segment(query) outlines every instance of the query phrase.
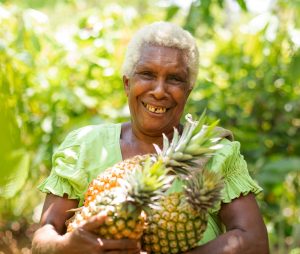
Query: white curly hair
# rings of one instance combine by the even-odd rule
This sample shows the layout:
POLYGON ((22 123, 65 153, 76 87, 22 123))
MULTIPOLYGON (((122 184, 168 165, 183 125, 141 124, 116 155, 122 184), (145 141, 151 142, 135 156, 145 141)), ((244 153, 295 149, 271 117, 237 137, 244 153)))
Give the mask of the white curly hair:
POLYGON ((177 48, 184 51, 188 67, 190 85, 192 86, 195 84, 198 73, 199 65, 199 54, 195 39, 189 32, 174 24, 173 23, 160 21, 161 22, 155 22, 144 27, 137 32, 133 37, 129 43, 126 53, 125 58, 122 69, 122 74, 128 77, 132 75, 135 67, 140 58, 141 50, 144 44, 148 44, 168 47, 177 48))

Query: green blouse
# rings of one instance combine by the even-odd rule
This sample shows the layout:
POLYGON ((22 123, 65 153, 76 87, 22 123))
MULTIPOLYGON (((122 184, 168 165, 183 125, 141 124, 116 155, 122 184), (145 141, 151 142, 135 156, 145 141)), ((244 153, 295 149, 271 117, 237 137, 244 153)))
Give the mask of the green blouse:
MULTIPOLYGON (((120 142, 121 124, 103 124, 101 125, 87 126, 71 132, 66 138, 54 154, 52 162, 53 167, 49 177, 44 180, 38 187, 42 192, 51 193, 61 197, 66 193, 70 199, 79 199, 82 205, 84 194, 87 189, 88 185, 96 176, 107 168, 122 160, 120 142)), ((243 157, 240 153, 240 143, 235 141, 233 143, 225 138, 222 142, 224 146, 216 153, 208 163, 207 166, 212 170, 221 172, 224 176, 225 186, 222 193, 222 203, 228 203, 241 195, 245 195, 251 192, 257 195, 262 189, 253 181, 248 172, 246 163, 243 157)), ((202 240, 199 242, 202 244, 214 239, 225 230, 217 216, 221 206, 221 201, 215 208, 211 210, 207 229, 202 240)), ((180 191, 182 187, 180 181, 175 181, 168 192, 180 191)))

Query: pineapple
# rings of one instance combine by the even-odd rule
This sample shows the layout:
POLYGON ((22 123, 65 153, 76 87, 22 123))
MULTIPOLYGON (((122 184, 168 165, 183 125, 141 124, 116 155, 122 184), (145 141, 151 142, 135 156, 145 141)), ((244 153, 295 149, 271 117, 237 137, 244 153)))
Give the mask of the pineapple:
POLYGON ((182 253, 196 247, 201 239, 206 228, 208 219, 208 209, 212 207, 220 198, 220 192, 223 186, 220 176, 214 173, 204 169, 193 173, 185 181, 185 188, 184 192, 175 192, 164 196, 160 203, 160 209, 154 209, 148 212, 147 220, 147 226, 142 237, 143 248, 149 253, 182 253))
POLYGON ((155 208, 157 202, 170 185, 174 178, 173 176, 167 175, 168 170, 162 160, 150 155, 137 156, 138 163, 130 164, 134 161, 124 161, 111 168, 92 182, 87 193, 94 198, 87 199, 83 207, 79 208, 68 225, 67 231, 70 232, 86 222, 92 216, 104 212, 107 216, 106 220, 96 233, 101 237, 107 239, 120 239, 125 238, 136 239, 140 239, 144 229, 145 219, 145 215, 144 211, 151 208, 155 208), (118 176, 122 175, 122 177, 112 183, 112 187, 105 181, 110 175, 118 176), (122 170, 118 167, 129 164, 129 170, 122 170), (97 184, 103 187, 99 192, 99 186, 95 187, 97 184), (98 184, 100 182, 105 184, 98 184))
POLYGON ((219 198, 222 186, 220 177, 215 173, 202 169, 209 158, 215 151, 221 147, 218 143, 221 139, 220 134, 216 130, 217 121, 208 126, 204 125, 206 120, 204 111, 199 121, 194 121, 190 115, 186 116, 186 122, 181 137, 175 127, 172 142, 163 134, 163 146, 162 150, 155 144, 156 154, 139 155, 117 164, 105 171, 92 181, 85 196, 84 206, 77 212, 67 227, 70 232, 83 223, 91 216, 104 210, 108 215, 104 225, 99 228, 98 232, 99 236, 108 239, 116 239, 125 238, 140 239, 144 229, 143 245, 147 251, 155 253, 176 253, 185 251, 196 246, 202 235, 207 223, 207 211, 219 198), (164 194, 175 177, 184 181, 185 193, 173 193, 168 195, 164 194), (142 211, 146 212, 147 216, 142 211))
POLYGON ((209 126, 204 126, 205 118, 203 113, 198 123, 194 122, 188 114, 187 121, 181 137, 175 129, 172 142, 169 144, 168 140, 164 135, 164 146, 162 151, 156 146, 157 153, 164 159, 166 164, 172 167, 178 177, 183 183, 184 191, 179 193, 175 192, 164 196, 160 203, 160 209, 152 210, 148 212, 147 221, 147 225, 142 239, 143 247, 148 253, 179 253, 187 251, 197 246, 202 237, 207 225, 208 217, 208 209, 213 207, 220 198, 220 194, 223 187, 223 183, 220 175, 205 169, 205 165, 209 158, 221 145, 217 144, 220 140, 220 135, 215 130, 216 122, 209 126))

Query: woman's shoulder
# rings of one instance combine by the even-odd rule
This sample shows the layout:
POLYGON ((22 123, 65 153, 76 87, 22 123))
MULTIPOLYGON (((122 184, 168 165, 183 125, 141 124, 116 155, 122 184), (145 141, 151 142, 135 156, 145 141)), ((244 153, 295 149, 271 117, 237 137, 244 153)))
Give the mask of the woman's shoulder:
POLYGON ((258 184, 254 181, 250 175, 248 170, 247 163, 244 157, 240 151, 240 142, 236 141, 231 141, 227 139, 223 139, 221 142, 222 146, 216 153, 213 157, 210 166, 211 170, 221 173, 223 177, 224 181, 224 188, 222 192, 222 203, 230 203, 234 199, 242 195, 246 195, 251 192, 255 194, 259 194, 262 190, 258 184))
MULTIPOLYGON (((233 164, 235 164, 240 161, 244 161, 244 156, 242 155, 240 150, 241 146, 240 142, 227 139, 228 138, 223 138, 221 142, 220 143, 221 147, 217 150, 212 158, 209 163, 214 170, 218 171, 222 171, 227 174, 234 170, 233 164)), ((243 165, 244 168, 247 165, 243 165)), ((238 166, 241 167, 241 165, 238 166)))

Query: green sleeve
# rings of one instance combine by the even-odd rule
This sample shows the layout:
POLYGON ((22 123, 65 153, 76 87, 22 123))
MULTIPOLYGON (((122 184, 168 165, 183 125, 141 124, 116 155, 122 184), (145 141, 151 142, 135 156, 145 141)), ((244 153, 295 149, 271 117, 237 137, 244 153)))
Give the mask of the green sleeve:
POLYGON ((49 193, 62 197, 65 194, 67 194, 69 199, 76 199, 80 200, 85 187, 88 183, 87 182, 88 179, 85 171, 80 168, 78 162, 80 155, 80 149, 82 141, 80 138, 82 132, 82 128, 74 131, 69 134, 60 146, 57 151, 53 154, 52 161, 52 169, 49 177, 44 180, 38 187, 42 192, 49 193))
MULTIPOLYGON (((224 178, 224 188, 223 188, 221 201, 224 203, 230 203, 233 199, 237 198, 242 195, 246 195, 251 192, 256 195, 262 191, 261 187, 253 180, 249 174, 246 162, 240 152, 240 143, 236 141, 232 142, 226 139, 222 140, 223 147, 217 153, 210 162, 210 166, 211 170, 221 172, 224 178)), ((220 204, 214 211, 219 210, 220 208, 220 204)))
POLYGON ((52 169, 50 175, 38 187, 42 192, 49 193, 62 197, 66 193, 69 199, 79 199, 81 204, 83 202, 84 194, 90 182, 100 173, 107 168, 122 160, 119 140, 120 136, 121 124, 103 124, 101 125, 87 126, 71 132, 53 155, 52 162, 52 169))
POLYGON ((215 155, 210 161, 207 166, 211 170, 219 172, 223 175, 224 183, 224 187, 222 191, 221 201, 212 209, 210 209, 209 216, 208 225, 203 237, 199 243, 200 245, 214 239, 224 231, 224 229, 219 219, 218 214, 221 207, 221 202, 226 203, 230 203, 234 199, 239 197, 242 195, 246 195, 250 192, 256 194, 260 193, 262 190, 258 185, 251 177, 248 171, 246 162, 243 157, 240 153, 240 143, 236 141, 232 142, 226 139, 222 141, 223 146, 215 155))
MULTIPOLYGON (((235 141, 233 142, 225 139, 221 141, 223 147, 219 150, 216 153, 207 164, 208 169, 219 173, 223 176, 224 182, 224 187, 221 194, 221 200, 214 208, 209 210, 209 216, 207 228, 199 244, 200 245, 214 239, 224 231, 221 221, 219 220, 218 213, 221 207, 221 203, 230 203, 234 199, 242 195, 246 195, 251 192, 258 195, 262 190, 249 174, 246 162, 240 152, 240 143, 235 141)), ((183 191, 183 183, 177 179, 176 179, 168 191, 168 193, 183 191)))

